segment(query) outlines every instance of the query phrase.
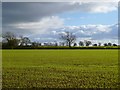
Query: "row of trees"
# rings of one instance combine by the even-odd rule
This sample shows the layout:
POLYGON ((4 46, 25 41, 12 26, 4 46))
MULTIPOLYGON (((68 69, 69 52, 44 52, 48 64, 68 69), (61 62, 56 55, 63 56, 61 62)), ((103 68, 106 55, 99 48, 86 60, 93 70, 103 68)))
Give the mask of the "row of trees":
MULTIPOLYGON (((78 43, 74 42, 76 41, 76 37, 73 33, 69 32, 65 32, 65 34, 60 34, 60 39, 64 42, 56 43, 58 42, 50 43, 43 43, 35 42, 31 42, 29 38, 27 37, 19 36, 21 37, 16 37, 16 35, 10 32, 6 32, 8 33, 3 34, 3 38, 2 45, 3 48, 9 47, 10 48, 18 47, 19 45, 19 47, 28 46, 32 47, 47 46, 70 46, 68 47, 75 46, 79 46, 77 45, 82 46, 88 46, 92 45, 93 46, 101 46, 101 43, 96 44, 92 44, 92 42, 87 40, 83 41, 81 41, 78 43)), ((118 46, 116 44, 108 43, 104 43, 104 46, 118 46)))
POLYGON ((16 35, 10 32, 8 32, 4 34, 3 34, 2 38, 3 37, 2 45, 3 49, 4 47, 8 47, 13 48, 19 46, 26 46, 30 43, 31 43, 30 39, 27 37, 19 36, 21 37, 17 38, 16 35))
MULTIPOLYGON (((72 43, 74 45, 72 46, 77 46, 77 43, 75 43, 76 39, 76 37, 73 33, 69 32, 65 32, 65 34, 61 34, 60 37, 60 39, 64 40, 66 42, 67 46, 71 47, 72 43)), ((85 42, 81 41, 78 43, 80 47, 81 46, 88 46, 92 44, 92 42, 87 40, 83 41, 85 42)), ((104 43, 104 46, 117 46, 117 44, 108 43, 104 43)), ((93 44, 93 46, 101 46, 101 43, 97 43, 99 44, 93 44)))

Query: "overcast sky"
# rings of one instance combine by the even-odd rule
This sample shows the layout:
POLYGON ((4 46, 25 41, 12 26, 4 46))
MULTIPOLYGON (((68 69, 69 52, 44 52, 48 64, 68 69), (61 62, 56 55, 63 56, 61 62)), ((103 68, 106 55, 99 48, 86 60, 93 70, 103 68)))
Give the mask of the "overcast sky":
POLYGON ((32 3, 26 2, 28 3, 22 2, 3 2, 2 5, 2 27, 3 33, 8 32, 12 32, 19 36, 20 35, 26 36, 30 38, 32 41, 47 42, 55 41, 59 41, 59 34, 62 33, 64 34, 65 31, 73 32, 77 37, 77 41, 86 40, 91 40, 93 43, 98 42, 108 42, 117 43, 118 39, 118 3, 116 2, 65 2, 42 2, 36 3, 30 2, 32 3))

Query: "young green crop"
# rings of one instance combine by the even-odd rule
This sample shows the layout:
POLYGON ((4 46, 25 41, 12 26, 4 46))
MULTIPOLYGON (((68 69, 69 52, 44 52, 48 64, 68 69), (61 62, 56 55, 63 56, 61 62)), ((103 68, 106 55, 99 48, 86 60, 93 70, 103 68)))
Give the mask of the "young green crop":
POLYGON ((3 88, 31 88, 35 87, 46 88, 117 88, 118 86, 118 50, 4 50, 2 51, 3 55, 3 88))

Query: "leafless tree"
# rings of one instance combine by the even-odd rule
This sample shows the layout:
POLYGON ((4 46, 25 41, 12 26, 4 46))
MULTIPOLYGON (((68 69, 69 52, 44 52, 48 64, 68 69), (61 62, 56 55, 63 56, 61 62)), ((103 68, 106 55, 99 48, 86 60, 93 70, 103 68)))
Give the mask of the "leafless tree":
POLYGON ((66 42, 67 46, 71 47, 71 43, 72 45, 76 40, 76 36, 71 32, 65 32, 64 34, 60 34, 60 39, 64 40, 66 42))
POLYGON ((84 46, 84 42, 82 41, 80 41, 79 44, 79 46, 84 46))
POLYGON ((15 34, 11 32, 7 32, 2 35, 3 41, 5 41, 7 45, 7 47, 11 47, 12 48, 16 46, 18 46, 19 40, 17 39, 15 34))
POLYGON ((86 41, 84 41, 86 46, 88 46, 92 44, 92 42, 90 41, 84 40, 86 41))
POLYGON ((11 40, 16 39, 16 37, 13 33, 9 32, 7 32, 3 34, 2 37, 8 42, 11 40))

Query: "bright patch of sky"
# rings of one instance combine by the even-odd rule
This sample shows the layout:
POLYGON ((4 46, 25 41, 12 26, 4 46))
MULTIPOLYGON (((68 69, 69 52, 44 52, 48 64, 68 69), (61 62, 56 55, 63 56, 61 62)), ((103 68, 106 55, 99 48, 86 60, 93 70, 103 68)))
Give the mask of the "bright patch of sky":
POLYGON ((108 25, 112 24, 116 24, 118 20, 118 11, 114 11, 107 13, 86 13, 77 11, 75 12, 70 12, 59 14, 58 16, 65 19, 65 25, 80 25, 95 24, 104 24, 102 25, 106 24, 104 25, 108 24, 106 25, 110 24, 108 25))

